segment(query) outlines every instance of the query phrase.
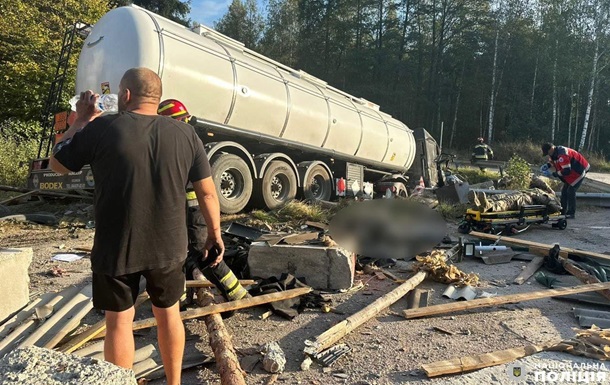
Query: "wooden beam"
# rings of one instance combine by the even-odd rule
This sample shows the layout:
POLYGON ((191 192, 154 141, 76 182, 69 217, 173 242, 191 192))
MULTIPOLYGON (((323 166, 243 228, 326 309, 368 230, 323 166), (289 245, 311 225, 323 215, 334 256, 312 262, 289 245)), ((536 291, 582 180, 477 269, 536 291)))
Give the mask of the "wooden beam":
POLYGON ((309 340, 305 342, 306 346, 304 350, 305 354, 313 355, 317 354, 330 347, 346 335, 360 326, 400 299, 422 282, 426 278, 427 273, 422 271, 417 273, 412 277, 393 290, 379 298, 368 306, 347 318, 316 337, 313 341, 309 340))
POLYGON ((460 311, 488 307, 537 299, 559 296, 610 289, 610 282, 599 283, 554 289, 549 289, 527 293, 514 294, 489 298, 483 298, 462 302, 454 302, 445 304, 429 306, 425 308, 403 310, 403 315, 408 319, 417 318, 426 316, 457 312, 460 311))
POLYGON ((529 345, 517 348, 513 348, 484 354, 458 358, 430 363, 422 365, 422 368, 426 373, 428 377, 436 377, 442 375, 462 373, 511 362, 517 359, 543 351, 560 343, 562 341, 550 341, 539 345, 529 345))
POLYGON ((35 193, 35 191, 28 191, 30 192, 23 193, 19 195, 13 197, 2 201, 1 200, 0 205, 6 204, 18 199, 23 198, 27 196, 31 195, 35 193))
MULTIPOLYGON (((96 336, 105 331, 106 327, 106 323, 105 318, 90 327, 86 330, 75 336, 71 339, 58 350, 65 353, 71 353, 76 350, 89 341, 95 338, 96 336)), ((134 309, 138 307, 149 298, 148 293, 145 291, 139 295, 134 306, 134 309)))
MULTIPOLYGON (((215 287, 215 285, 209 281, 193 280, 187 280, 186 283, 186 287, 189 288, 211 288, 215 287)), ((239 280, 239 283, 243 286, 252 285, 257 283, 257 281, 253 280, 239 280)))
MULTIPOLYGON (((554 245, 550 245, 521 239, 505 237, 499 237, 495 235, 478 232, 469 232, 469 235, 482 239, 497 241, 499 238, 499 242, 509 245, 514 245, 527 247, 537 249, 543 249, 548 252, 554 245)), ((567 254, 572 254, 587 257, 599 258, 610 262, 610 255, 576 249, 565 247, 561 247, 561 256, 567 256, 567 254)))
MULTIPOLYGON (((202 317, 211 314, 216 314, 236 310, 248 308, 260 305, 283 300, 298 297, 309 293, 313 290, 309 287, 286 290, 286 291, 274 293, 217 304, 195 309, 184 311, 180 313, 182 320, 185 320, 202 317)), ((153 327, 157 325, 156 318, 149 318, 133 322, 133 330, 138 330, 153 327)), ((97 338, 106 336, 104 330, 95 337, 97 338)))
POLYGON ((543 265, 544 261, 544 257, 540 256, 536 256, 531 262, 527 264, 525 269, 514 279, 513 283, 518 285, 522 285, 526 281, 543 265))
MULTIPOLYGON (((225 327, 220 314, 211 314, 204 317, 205 322, 210 345, 214 354, 221 381, 221 385, 246 385, 244 377, 244 372, 241 368, 239 361, 232 343, 232 338, 225 327)), ((204 288, 200 288, 197 292, 197 297, 205 306, 214 305, 214 296, 204 288)))

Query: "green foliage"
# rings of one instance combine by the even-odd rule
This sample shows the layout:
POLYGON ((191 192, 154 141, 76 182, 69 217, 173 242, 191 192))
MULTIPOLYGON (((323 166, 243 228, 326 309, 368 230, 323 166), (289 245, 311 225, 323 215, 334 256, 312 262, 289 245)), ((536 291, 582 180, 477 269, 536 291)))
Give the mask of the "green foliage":
POLYGON ((0 136, 0 185, 6 185, 18 187, 25 187, 30 161, 36 157, 38 151, 39 141, 33 138, 29 135, 22 135, 23 132, 39 132, 40 130, 38 123, 28 123, 17 121, 7 122, 6 120, 0 127, 2 133, 0 136))
POLYGON ((233 0, 229 7, 228 12, 213 26, 216 30, 224 34, 245 44, 245 46, 251 49, 256 49, 262 37, 263 25, 263 19, 258 9, 256 0, 233 0))
POLYGON ((445 219, 450 221, 462 218, 466 212, 468 205, 466 204, 454 204, 441 202, 437 205, 436 209, 445 219))
MULTIPOLYGON (((0 70, 3 84, 0 88, 0 122, 10 118, 27 121, 38 120, 56 68, 62 41, 66 28, 77 21, 92 23, 96 21, 108 10, 106 2, 95 0, 65 0, 60 3, 50 0, 3 0, 0 4, 0 70)), ((76 55, 72 55, 70 68, 64 90, 68 91, 73 89, 75 74, 76 55)))
POLYGON ((468 168, 459 168, 459 175, 467 182, 471 185, 489 181, 492 180, 497 180, 500 178, 500 174, 494 171, 487 170, 482 172, 479 168, 466 167, 468 168))
POLYGON ((510 159, 507 166, 506 171, 507 175, 510 179, 508 186, 511 189, 519 190, 529 188, 531 180, 531 169, 530 164, 518 155, 513 155, 510 159))
POLYGON ((189 14, 191 10, 190 1, 172 0, 124 0, 118 2, 118 5, 125 5, 131 3, 142 7, 162 16, 186 26, 190 24, 189 14))
POLYGON ((252 217, 260 221, 268 223, 289 222, 302 222, 306 221, 327 222, 330 217, 330 212, 327 210, 316 204, 310 204, 294 200, 293 200, 282 207, 269 212, 258 210, 253 211, 251 214, 252 217))

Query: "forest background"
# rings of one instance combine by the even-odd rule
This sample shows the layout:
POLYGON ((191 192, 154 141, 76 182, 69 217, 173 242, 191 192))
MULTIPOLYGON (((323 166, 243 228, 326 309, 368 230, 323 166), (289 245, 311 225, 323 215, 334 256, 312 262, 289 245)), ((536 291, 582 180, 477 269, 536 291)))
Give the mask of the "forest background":
MULTIPOLYGON (((348 93, 367 99, 412 128, 425 127, 446 150, 467 153, 479 135, 494 146, 532 160, 542 141, 550 141, 584 151, 594 160, 599 169, 610 171, 610 68, 610 0, 268 0, 261 3, 254 0, 233 0, 224 15, 212 27, 244 44, 248 47, 288 66, 305 71, 348 93)), ((69 0, 4 0, 0 5, 0 70, 3 82, 0 92, 0 184, 22 184, 28 161, 37 155, 46 98, 55 74, 65 30, 77 21, 94 24, 105 12, 129 1, 69 0)), ((134 0, 136 4, 190 27, 198 23, 189 17, 193 7, 200 3, 177 0, 134 0)), ((71 58, 62 99, 66 101, 73 95, 76 62, 80 46, 78 42, 71 58)))

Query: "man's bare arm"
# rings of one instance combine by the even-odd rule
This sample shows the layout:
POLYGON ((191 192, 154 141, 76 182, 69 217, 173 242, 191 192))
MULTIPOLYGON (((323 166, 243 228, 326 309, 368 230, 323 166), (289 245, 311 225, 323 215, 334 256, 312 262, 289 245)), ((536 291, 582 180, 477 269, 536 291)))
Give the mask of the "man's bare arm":
POLYGON ((208 250, 212 247, 216 247, 219 252, 218 258, 210 265, 215 266, 222 260, 224 253, 224 245, 221 234, 220 211, 220 206, 214 183, 211 177, 191 183, 196 194, 200 208, 204 217, 207 227, 208 234, 206 244, 206 250, 208 250))

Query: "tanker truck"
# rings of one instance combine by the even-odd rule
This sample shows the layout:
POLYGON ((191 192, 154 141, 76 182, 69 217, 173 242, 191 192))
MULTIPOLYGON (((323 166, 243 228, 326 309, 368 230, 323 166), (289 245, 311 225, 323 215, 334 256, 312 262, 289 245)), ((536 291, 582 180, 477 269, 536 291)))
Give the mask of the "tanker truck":
MULTIPOLYGON (((139 7, 132 5, 111 10, 94 25, 86 38, 78 59, 76 83, 76 91, 93 90, 99 93, 117 93, 120 79, 126 70, 135 67, 146 67, 156 71, 163 81, 163 99, 179 99, 194 117, 191 121, 204 144, 209 158, 222 212, 229 214, 239 212, 249 205, 273 209, 296 197, 314 200, 329 200, 337 196, 377 194, 407 196, 408 171, 416 162, 416 181, 422 176, 430 177, 436 170, 424 161, 433 158, 430 153, 436 150, 436 144, 425 131, 417 142, 413 132, 403 123, 380 111, 379 106, 330 86, 325 82, 302 71, 293 69, 246 48, 243 44, 204 26, 188 28, 139 7)), ((65 188, 70 185, 44 182, 45 170, 50 177, 57 177, 39 166, 35 173, 37 188, 65 188)), ((94 184, 90 170, 82 170, 84 182, 71 184, 92 188, 94 184)), ((69 175, 76 183, 79 179, 77 175, 69 175)))

